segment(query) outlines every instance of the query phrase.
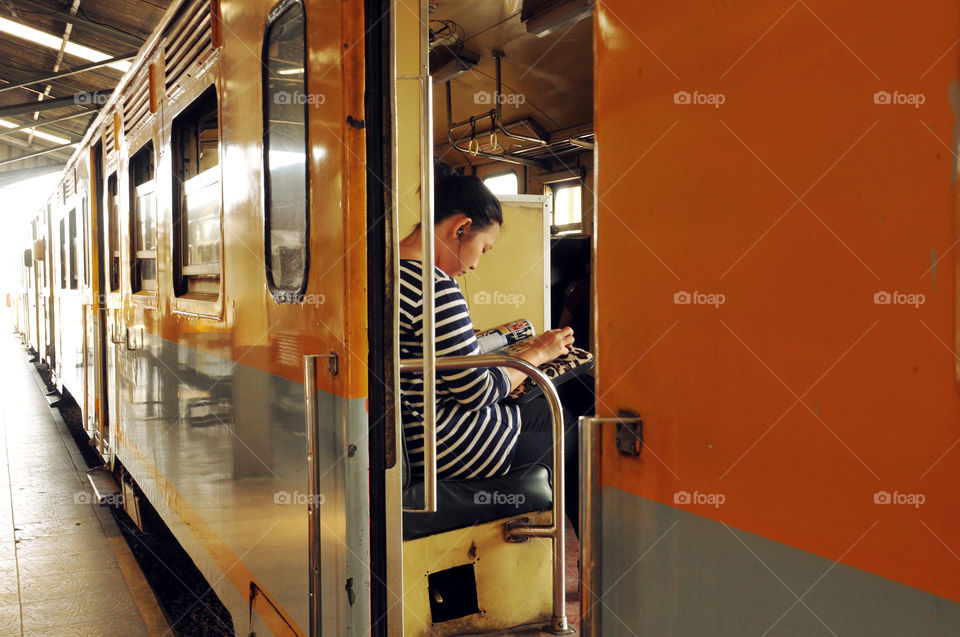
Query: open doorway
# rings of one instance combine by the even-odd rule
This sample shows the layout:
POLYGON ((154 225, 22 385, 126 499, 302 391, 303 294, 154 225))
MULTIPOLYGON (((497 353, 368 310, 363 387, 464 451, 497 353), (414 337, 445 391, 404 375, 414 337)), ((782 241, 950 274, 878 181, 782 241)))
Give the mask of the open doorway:
MULTIPOLYGON (((454 278, 473 327, 479 331, 517 319, 528 319, 538 334, 559 327, 573 327, 580 348, 591 349, 591 269, 594 196, 593 49, 592 2, 440 1, 430 3, 429 17, 416 21, 413 6, 397 12, 396 152, 394 156, 395 236, 407 291, 422 287, 424 298, 431 287, 423 274, 428 253, 410 249, 421 241, 408 242, 429 207, 423 193, 434 189, 427 181, 431 161, 443 161, 461 175, 475 176, 495 194, 504 212, 495 246, 473 267, 461 266, 456 235, 452 241, 456 267, 434 276, 454 278), (418 39, 429 63, 416 68, 411 51, 418 39)), ((557 626, 556 577, 551 565, 566 563, 566 620, 578 626, 577 571, 578 545, 571 526, 560 544, 566 559, 551 554, 549 529, 529 542, 522 574, 509 567, 521 545, 510 541, 511 516, 527 515, 527 525, 550 524, 558 518, 543 508, 452 522, 440 488, 438 514, 403 514, 404 635, 499 634, 523 624, 533 630, 557 626)), ((587 375, 563 386, 565 393, 573 388, 580 413, 592 413, 593 378, 587 375)), ((427 435, 408 432, 412 473, 426 476, 424 453, 427 435)), ((425 340, 422 349, 399 333, 400 360, 428 358, 425 340)), ((424 499, 424 485, 414 503, 406 498, 419 487, 415 474, 410 492, 404 471, 404 507, 416 509, 424 499)), ((576 469, 567 474, 567 494, 578 492, 576 469)), ((422 411, 402 405, 404 427, 422 411)), ((504 482, 503 488, 522 493, 527 484, 504 482)), ((436 342, 438 356, 445 339, 438 328, 436 342)), ((576 437, 576 416, 570 418, 569 435, 576 437)), ((446 452, 441 439, 436 452, 442 461, 446 452)), ((419 307, 409 297, 404 308, 419 307)), ((443 327, 440 304, 436 321, 443 327)), ((407 461, 406 448, 397 456, 407 461)))

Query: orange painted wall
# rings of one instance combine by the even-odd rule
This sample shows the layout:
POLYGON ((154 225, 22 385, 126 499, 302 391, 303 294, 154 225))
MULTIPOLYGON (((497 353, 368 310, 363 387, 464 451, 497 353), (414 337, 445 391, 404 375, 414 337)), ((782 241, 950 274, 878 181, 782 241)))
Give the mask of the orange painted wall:
POLYGON ((599 415, 630 407, 644 416, 646 447, 640 460, 620 458, 607 438, 603 481, 607 484, 674 506, 677 492, 724 495, 723 505, 677 504, 680 508, 960 602, 960 397, 955 377, 955 212, 956 86, 960 56, 960 4, 943 0, 928 3, 807 1, 643 3, 603 0, 596 11, 597 219, 599 415), (878 491, 924 495, 921 506, 873 503, 878 491), (874 304, 879 291, 924 295, 920 305, 874 304), (722 305, 676 304, 675 293, 724 294, 722 305), (923 104, 875 103, 876 92, 887 91, 894 100, 922 94, 923 104), (710 104, 710 95, 722 94, 723 104, 710 104))

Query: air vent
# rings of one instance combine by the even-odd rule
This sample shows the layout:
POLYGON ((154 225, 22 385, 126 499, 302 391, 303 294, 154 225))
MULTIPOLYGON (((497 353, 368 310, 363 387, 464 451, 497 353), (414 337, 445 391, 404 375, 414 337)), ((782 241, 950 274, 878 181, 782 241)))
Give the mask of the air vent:
POLYGON ((62 188, 62 203, 66 204, 67 200, 75 191, 75 174, 73 169, 69 169, 65 173, 63 181, 61 184, 62 188))
POLYGON ((108 156, 109 155, 117 150, 114 120, 113 117, 109 117, 104 121, 103 135, 102 135, 104 147, 108 156))
POLYGON ((103 145, 107 153, 108 154, 114 150, 114 138, 112 120, 108 120, 105 124, 102 131, 102 137, 103 145))
POLYGON ((150 115, 150 99, 148 78, 146 73, 142 73, 130 84, 130 89, 124 99, 123 116, 124 134, 128 135, 148 119, 150 115))
POLYGON ((182 84, 195 75, 212 56, 214 51, 211 27, 211 6, 208 1, 194 0, 186 4, 165 36, 165 73, 167 94, 173 96, 182 84))

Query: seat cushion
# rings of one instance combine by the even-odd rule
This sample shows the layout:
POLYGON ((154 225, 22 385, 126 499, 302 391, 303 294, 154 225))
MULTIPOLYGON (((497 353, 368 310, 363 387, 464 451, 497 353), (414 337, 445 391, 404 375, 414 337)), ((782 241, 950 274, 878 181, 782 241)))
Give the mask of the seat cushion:
MULTIPOLYGON (((403 540, 409 540, 534 511, 549 509, 552 505, 552 482, 550 469, 542 464, 534 464, 514 468, 502 477, 465 480, 442 480, 437 483, 437 513, 403 513, 403 540)), ((419 508, 423 506, 423 482, 414 484, 404 491, 403 504, 409 508, 419 508)))

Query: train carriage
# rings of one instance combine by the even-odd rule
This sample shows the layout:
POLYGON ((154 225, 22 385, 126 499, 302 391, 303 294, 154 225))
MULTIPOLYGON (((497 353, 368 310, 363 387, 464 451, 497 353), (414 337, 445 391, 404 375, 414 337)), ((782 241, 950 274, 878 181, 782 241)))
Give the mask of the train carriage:
POLYGON ((958 8, 944 1, 924 6, 806 3, 641 5, 621 0, 424 1, 186 0, 174 2, 81 143, 57 189, 31 221, 17 311, 18 327, 60 387, 77 399, 89 437, 127 496, 123 505, 138 522, 140 503, 154 507, 227 608, 238 635, 496 635, 525 630, 592 635, 895 634, 951 635, 960 630, 959 534, 951 479, 957 473, 957 338, 954 244, 958 8), (478 328, 525 315, 541 330, 574 319, 580 344, 595 354, 594 413, 565 430, 580 439, 580 549, 567 552, 557 456, 538 472, 480 481, 440 481, 428 464, 423 483, 411 482, 398 408, 400 372, 472 363, 431 358, 431 334, 424 332, 424 361, 400 359, 397 243, 418 223, 430 229, 434 158, 481 178, 499 194, 506 220, 497 248, 459 282, 478 328), (563 560, 579 558, 580 608, 566 616, 563 560), (524 495, 525 508, 492 508, 484 498, 500 492, 524 495))

